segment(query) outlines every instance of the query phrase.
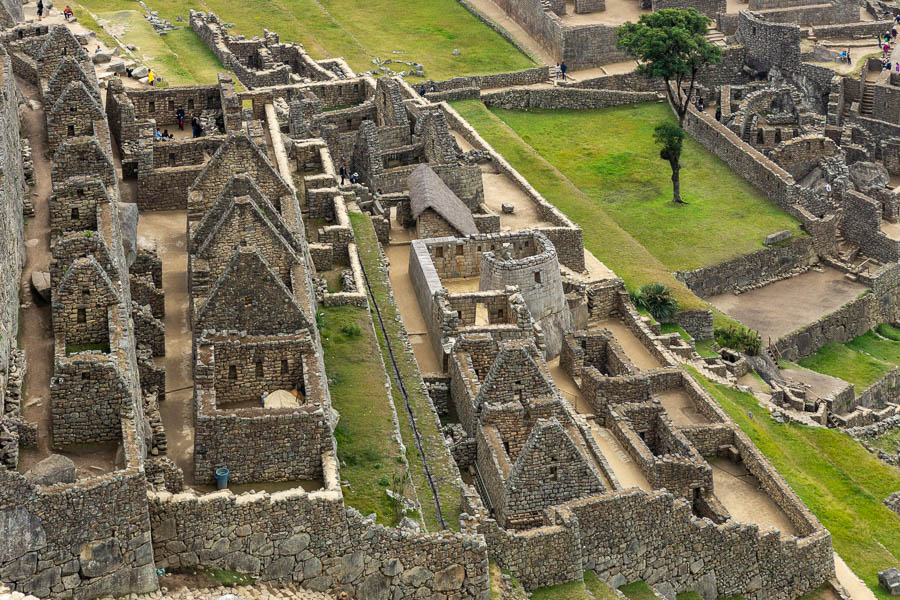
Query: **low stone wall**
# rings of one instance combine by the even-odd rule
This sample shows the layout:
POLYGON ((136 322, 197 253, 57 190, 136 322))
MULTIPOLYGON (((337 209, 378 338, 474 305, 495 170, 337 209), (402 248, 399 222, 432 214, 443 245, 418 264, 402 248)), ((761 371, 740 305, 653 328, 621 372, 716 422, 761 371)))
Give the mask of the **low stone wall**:
POLYGON ((437 599, 482 599, 489 593, 487 548, 483 538, 447 532, 429 534, 381 526, 362 516, 354 509, 344 507, 339 487, 335 460, 332 455, 328 460, 325 489, 309 493, 299 488, 273 494, 260 493, 235 496, 228 491, 199 496, 186 494, 148 493, 156 564, 160 569, 196 566, 228 569, 250 574, 262 580, 292 580, 311 590, 326 591, 336 596, 342 592, 359 599, 427 597, 437 599))
POLYGON ((795 361, 812 355, 829 342, 848 342, 882 322, 876 296, 872 294, 867 294, 846 304, 836 311, 808 325, 777 340, 774 345, 781 357, 787 360, 795 361))
MULTIPOLYGON (((900 398, 900 373, 896 366, 892 370, 867 388, 854 399, 853 405, 845 408, 844 412, 849 412, 858 407, 863 407, 871 409, 881 409, 886 407, 887 403, 897 403, 900 398)), ((832 410, 839 412, 836 407, 832 410)))
POLYGON ((696 294, 702 298, 708 297, 744 288, 752 287, 781 278, 799 268, 805 268, 817 261, 817 255, 811 238, 801 238, 784 247, 762 249, 723 263, 686 272, 678 271, 674 275, 696 294))
POLYGON ((515 89, 482 95, 482 101, 488 106, 517 110, 533 108, 558 109, 598 109, 625 104, 656 101, 659 97, 653 92, 636 92, 612 90, 596 90, 559 87, 552 89, 515 89))
POLYGON ((541 83, 549 79, 549 67, 541 66, 525 70, 485 75, 462 76, 443 81, 433 82, 436 92, 442 92, 467 88, 476 88, 480 90, 541 83))
POLYGON ((885 21, 872 21, 813 26, 811 35, 818 40, 829 39, 848 39, 855 38, 870 39, 889 31, 893 25, 893 21, 889 20, 885 21))

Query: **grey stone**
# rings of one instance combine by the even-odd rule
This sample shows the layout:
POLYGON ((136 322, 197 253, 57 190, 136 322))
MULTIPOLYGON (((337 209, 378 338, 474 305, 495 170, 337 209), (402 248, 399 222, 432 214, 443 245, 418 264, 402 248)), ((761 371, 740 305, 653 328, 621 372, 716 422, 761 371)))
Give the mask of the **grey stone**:
POLYGON ((892 596, 900 596, 900 571, 896 568, 890 568, 878 573, 879 584, 892 596))
POLYGON ((137 235, 139 215, 137 204, 127 203, 118 203, 118 211, 122 242, 125 252, 127 265, 130 267, 133 264, 137 254, 137 235))
POLYGON ((32 552, 22 556, 17 560, 5 566, 0 571, 0 579, 7 581, 22 581, 30 579, 35 574, 37 566, 37 554, 32 552))
POLYGON ((714 571, 709 571, 697 579, 697 593, 706 600, 715 600, 719 597, 718 592, 717 583, 714 571))
POLYGON ((258 574, 260 569, 260 559, 243 552, 232 552, 224 557, 224 563, 228 569, 231 569, 239 572, 253 574, 258 574))
POLYGON ((40 549, 46 546, 45 533, 41 521, 24 508, 18 507, 0 511, 0 530, 6 533, 0 537, 0 563, 4 564, 12 561, 26 553, 40 549))
POLYGON ((434 577, 433 588, 436 591, 448 591, 461 589, 465 574, 465 568, 461 565, 456 564, 437 572, 434 577))
POLYGON ((69 458, 57 454, 53 454, 38 463, 24 474, 25 479, 35 485, 52 485, 60 483, 74 483, 76 480, 76 468, 73 462, 69 458))
POLYGON ((109 63, 114 55, 112 51, 99 51, 94 54, 92 58, 93 63, 96 64, 109 63))
POLYGON ((358 579, 364 570, 365 558, 365 551, 357 551, 342 557, 340 572, 338 580, 342 583, 351 583, 358 579))
POLYGON ((368 576, 358 588, 358 597, 370 600, 388 600, 390 593, 389 579, 378 572, 368 576))
POLYGON ((401 561, 397 558, 393 558, 384 563, 381 568, 381 572, 385 575, 391 577, 395 576, 403 572, 404 567, 401 561))
POLYGON ((31 286, 41 299, 47 302, 51 302, 51 288, 50 273, 43 271, 33 271, 31 277, 31 286))
POLYGON ((406 570, 400 577, 401 581, 406 585, 413 587, 419 587, 434 576, 432 572, 424 567, 419 566, 406 570))
POLYGON ((266 578, 279 579, 283 579, 289 577, 293 571, 295 561, 293 557, 287 556, 278 559, 272 562, 265 571, 266 578))
POLYGON ((304 579, 312 579, 318 577, 322 571, 322 564, 319 558, 315 557, 304 561, 302 571, 304 579))
POLYGON ((309 546, 310 538, 308 534, 302 533, 293 536, 281 542, 280 549, 281 554, 292 555, 300 553, 309 546))
POLYGON ((667 582, 662 582, 657 584, 652 587, 659 595, 663 597, 667 600, 676 600, 676 595, 675 590, 671 584, 667 582))
POLYGON ((861 161, 849 166, 849 172, 850 178, 857 190, 862 193, 866 194, 878 189, 882 189, 886 187, 890 180, 890 174, 884 166, 871 162, 865 161, 861 161))
POLYGON ((111 538, 101 541, 94 541, 82 545, 79 556, 80 557, 81 573, 85 576, 90 578, 103 576, 119 568, 122 564, 122 555, 119 543, 116 539, 111 538))
POLYGON ((784 230, 767 235, 764 241, 765 246, 770 246, 789 239, 792 237, 792 232, 788 230, 784 230))
POLYGON ((304 582, 304 587, 313 591, 324 592, 330 588, 333 581, 331 577, 327 576, 321 576, 304 582))
POLYGON ((126 66, 124 61, 120 60, 111 61, 108 66, 109 70, 114 73, 123 74, 126 72, 126 66))
POLYGON ((148 68, 142 65, 135 68, 132 72, 132 77, 138 79, 148 76, 148 68))

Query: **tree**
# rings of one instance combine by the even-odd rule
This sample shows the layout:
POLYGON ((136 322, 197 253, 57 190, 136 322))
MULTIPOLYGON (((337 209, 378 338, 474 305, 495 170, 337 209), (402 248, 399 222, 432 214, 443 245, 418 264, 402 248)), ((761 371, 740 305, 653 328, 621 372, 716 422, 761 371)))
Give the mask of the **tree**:
POLYGON ((660 157, 669 162, 672 170, 673 196, 673 202, 680 204, 688 204, 680 198, 680 180, 679 176, 680 168, 680 157, 685 133, 683 129, 671 121, 666 121, 657 125, 654 130, 654 138, 657 144, 661 145, 660 157))
POLYGON ((642 286, 639 290, 630 292, 632 303, 638 308, 646 310, 659 322, 667 322, 673 319, 678 310, 678 302, 672 295, 671 290, 663 284, 656 282, 642 286))
POLYGON ((710 19, 691 8, 687 9, 663 9, 640 17, 637 23, 627 22, 617 29, 617 47, 638 59, 637 73, 650 77, 660 77, 664 80, 666 92, 679 118, 679 125, 683 126, 695 85, 696 77, 701 68, 720 62, 722 57, 720 48, 708 41, 705 37, 710 19), (689 82, 687 97, 682 97, 683 84, 687 78, 689 82), (677 93, 673 93, 669 82, 674 82, 677 93))

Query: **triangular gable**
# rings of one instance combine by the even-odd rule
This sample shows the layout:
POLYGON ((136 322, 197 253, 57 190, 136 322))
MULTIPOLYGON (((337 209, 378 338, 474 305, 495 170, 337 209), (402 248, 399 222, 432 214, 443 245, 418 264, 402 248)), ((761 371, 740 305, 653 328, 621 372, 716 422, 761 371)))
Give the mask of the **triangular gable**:
POLYGON ((378 126, 400 126, 409 127, 409 120, 401 92, 399 83, 391 78, 378 78, 376 85, 375 95, 374 95, 377 111, 378 126))
POLYGON ((53 105, 50 111, 51 118, 55 115, 67 111, 71 106, 80 107, 86 107, 92 114, 92 120, 105 120, 106 116, 97 98, 88 91, 88 89, 82 81, 71 81, 64 89, 62 93, 53 105))
POLYGON ((197 316, 196 330, 243 331, 253 335, 265 335, 281 333, 290 333, 309 328, 309 321, 295 298, 266 261, 252 248, 238 248, 228 266, 216 282, 197 316))
POLYGON ((556 418, 538 420, 533 427, 506 480, 505 511, 507 515, 526 512, 538 511, 553 505, 603 492, 605 488, 597 472, 590 465, 569 435, 556 418))
POLYGON ((198 255, 209 261, 213 277, 217 276, 219 267, 214 270, 214 263, 221 265, 221 260, 217 260, 229 247, 233 248, 236 239, 256 248, 260 254, 279 275, 284 280, 289 281, 292 267, 300 261, 293 249, 284 239, 248 196, 242 196, 231 201, 216 226, 198 250, 198 255))
POLYGON ((118 277, 118 272, 114 267, 108 247, 105 240, 99 232, 93 232, 89 235, 85 232, 72 232, 64 235, 57 240, 53 248, 54 259, 51 265, 51 278, 62 277, 64 273, 67 273, 72 263, 81 258, 92 257, 110 277, 118 277))
POLYGON ((83 64, 92 64, 89 54, 80 44, 68 27, 64 25, 57 25, 51 28, 47 38, 42 45, 38 57, 40 75, 45 78, 49 78, 63 59, 69 57, 83 64))
POLYGON ((427 164, 420 164, 410 174, 407 181, 407 186, 409 190, 411 213, 414 219, 418 219, 421 214, 429 208, 433 210, 462 235, 473 235, 478 233, 477 226, 470 210, 427 164))
POLYGON ((67 292, 80 293, 80 281, 88 280, 94 282, 96 286, 96 291, 102 294, 106 294, 109 300, 107 304, 111 305, 118 302, 118 292, 106 272, 93 255, 80 258, 74 261, 65 272, 62 279, 57 287, 57 293, 54 298, 63 295, 67 295, 67 292), (85 271, 89 272, 86 276, 82 277, 85 271))
POLYGON ((54 154, 51 169, 51 177, 54 183, 63 183, 66 178, 78 176, 98 176, 108 189, 117 185, 117 173, 110 157, 103 149, 95 136, 89 139, 80 138, 64 141, 59 146, 54 154))
POLYGON ((51 105, 55 104, 56 100, 71 82, 82 82, 87 90, 99 103, 100 99, 99 92, 93 82, 79 63, 72 58, 67 56, 60 63, 51 76, 48 82, 48 89, 44 99, 51 105))
POLYGON ((549 398, 558 396, 555 389, 537 363, 531 350, 536 351, 531 341, 527 342, 513 342, 502 345, 487 376, 482 384, 475 402, 476 409, 481 407, 485 402, 502 403, 518 400, 525 401, 536 398, 549 398))
POLYGON ((259 188, 253 178, 245 174, 236 174, 230 179, 211 207, 206 212, 194 231, 190 241, 191 252, 197 252, 199 247, 206 243, 212 233, 217 227, 224 213, 232 205, 234 197, 243 196, 249 196, 252 202, 263 214, 280 236, 293 248, 294 252, 298 254, 302 254, 302 246, 297 236, 288 229, 281 215, 259 188))
POLYGON ((195 192, 201 192, 201 197, 195 200, 195 206, 189 206, 189 211, 196 213, 200 211, 205 213, 226 186, 231 174, 238 170, 244 172, 255 180, 260 190, 280 209, 280 197, 293 195, 292 190, 268 159, 263 151, 253 143, 246 133, 230 134, 194 181, 189 190, 189 198, 195 192))

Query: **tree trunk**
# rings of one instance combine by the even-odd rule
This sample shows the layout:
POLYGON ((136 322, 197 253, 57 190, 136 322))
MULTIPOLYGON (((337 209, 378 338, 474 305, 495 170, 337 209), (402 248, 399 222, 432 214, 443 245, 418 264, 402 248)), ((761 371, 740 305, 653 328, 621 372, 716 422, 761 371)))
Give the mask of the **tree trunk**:
POLYGON ((673 198, 673 202, 677 204, 688 204, 680 198, 680 166, 677 160, 670 161, 672 170, 673 198))

